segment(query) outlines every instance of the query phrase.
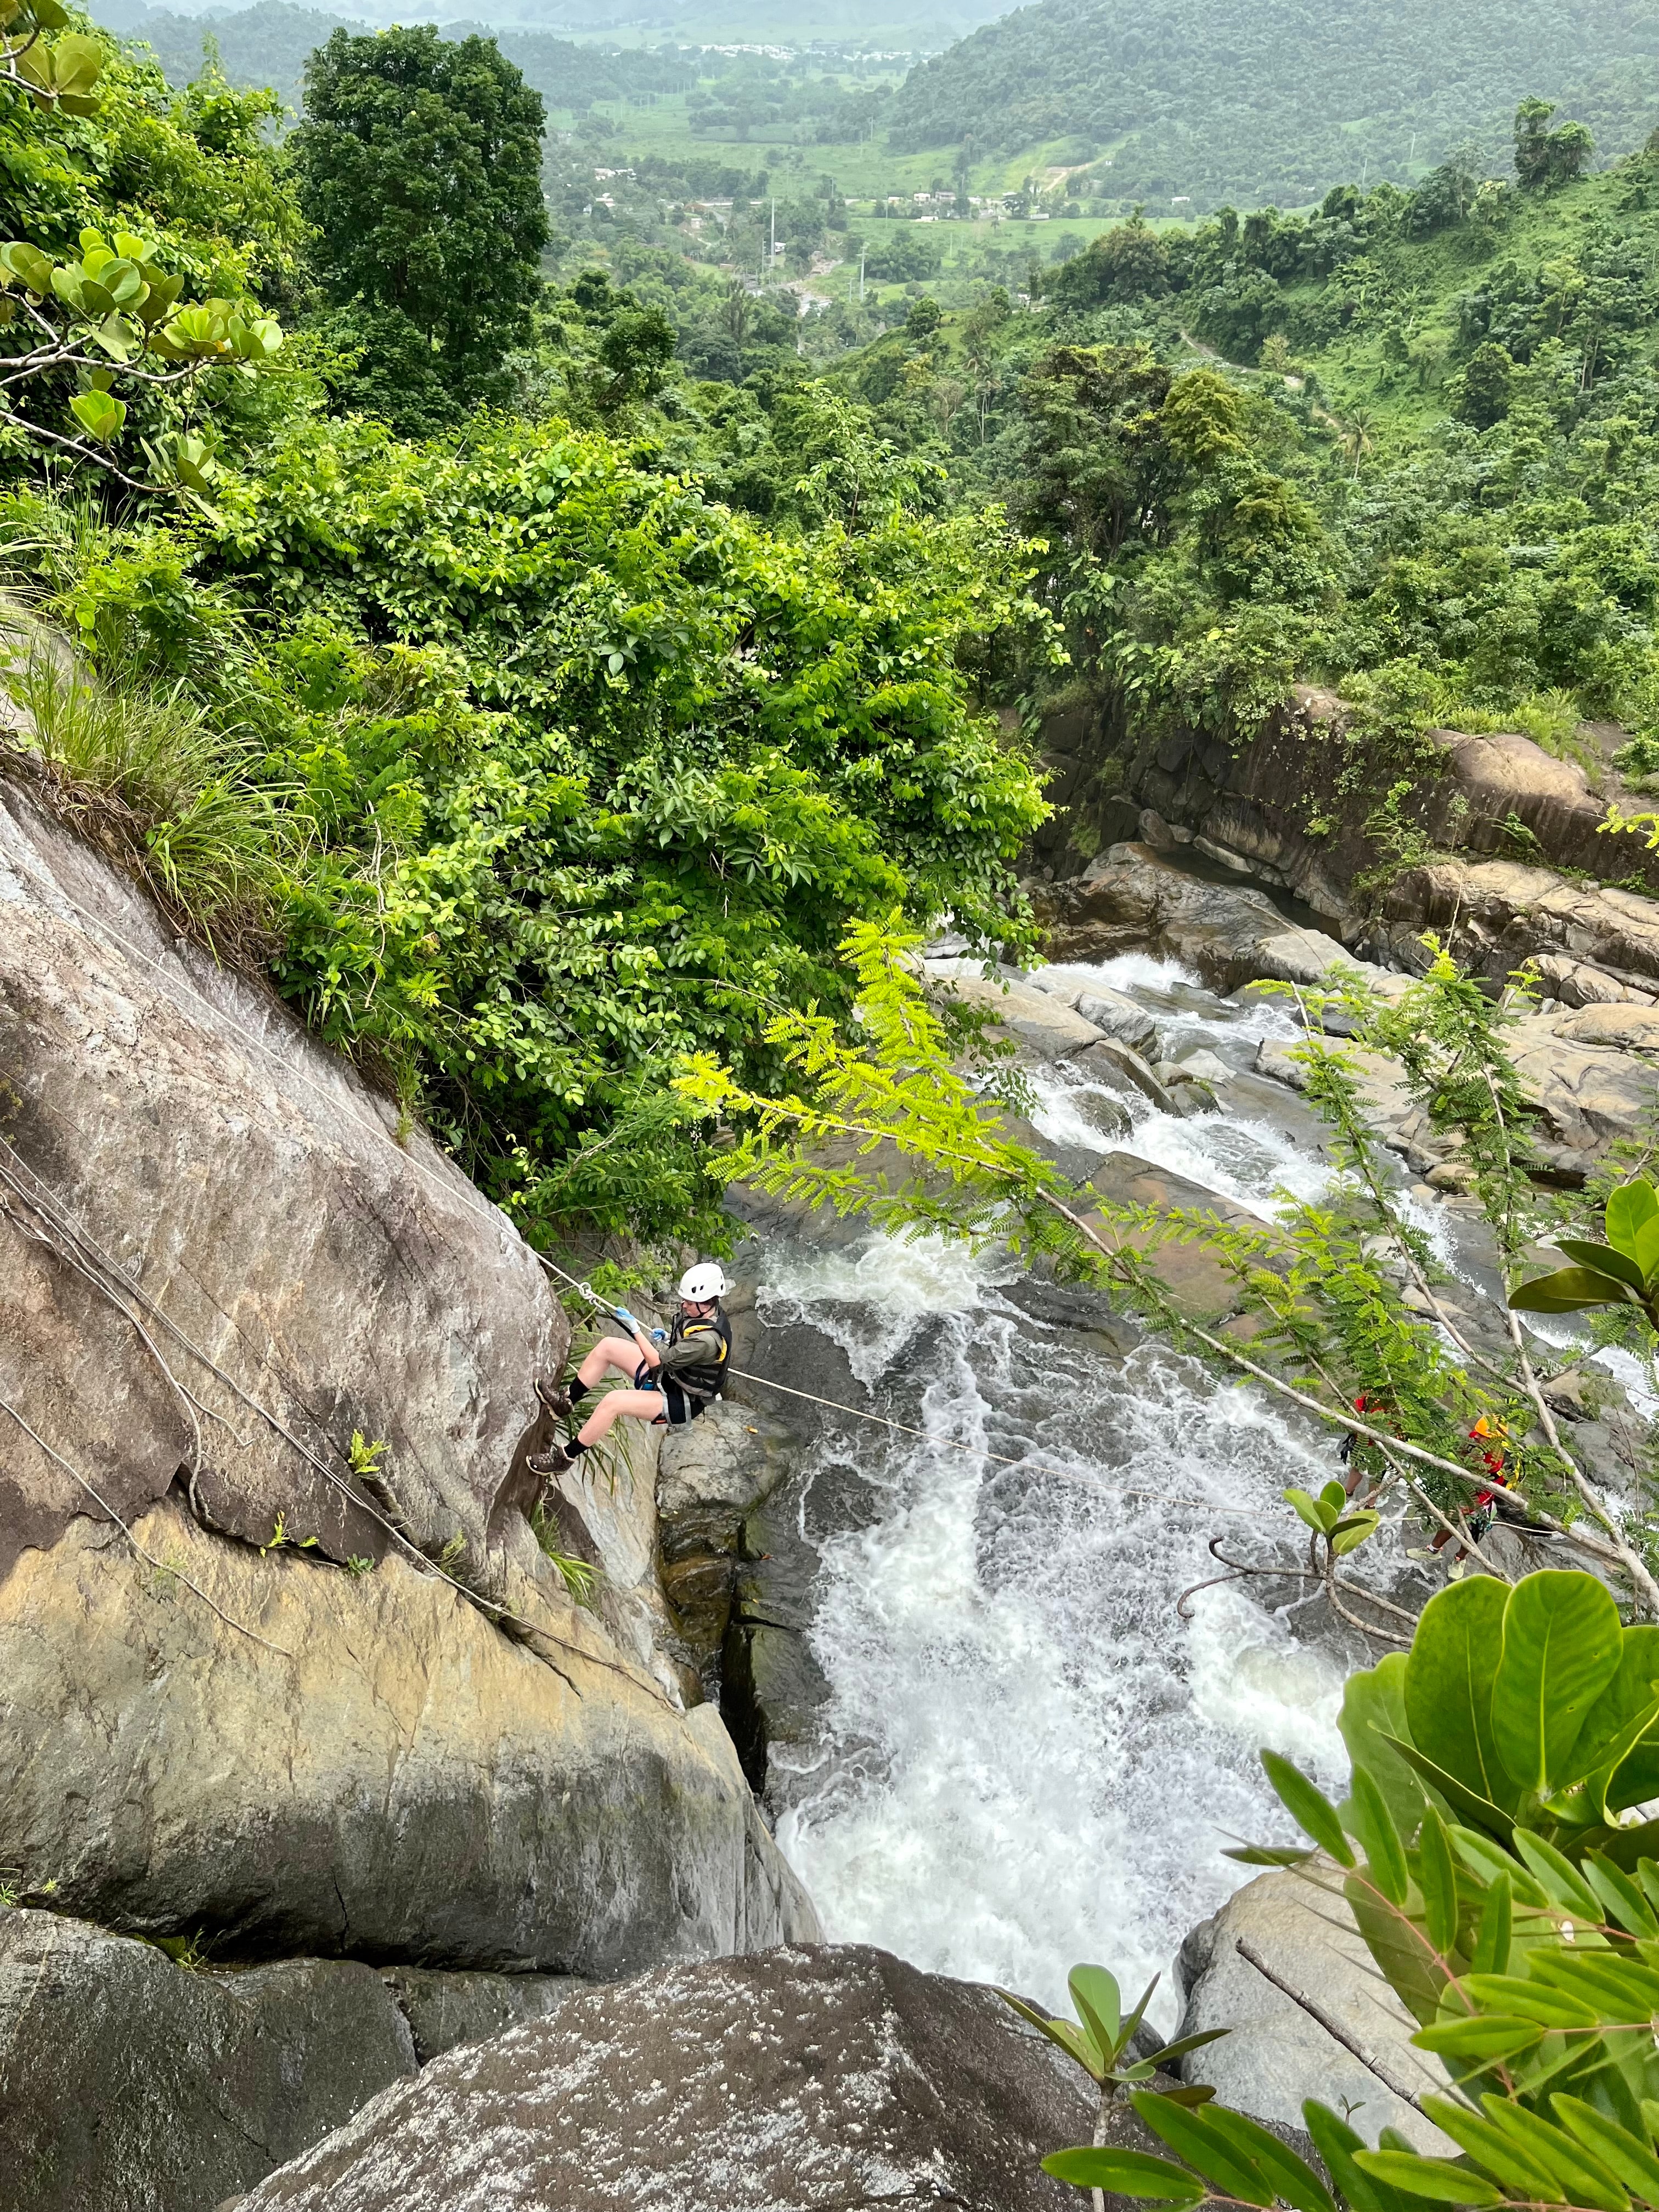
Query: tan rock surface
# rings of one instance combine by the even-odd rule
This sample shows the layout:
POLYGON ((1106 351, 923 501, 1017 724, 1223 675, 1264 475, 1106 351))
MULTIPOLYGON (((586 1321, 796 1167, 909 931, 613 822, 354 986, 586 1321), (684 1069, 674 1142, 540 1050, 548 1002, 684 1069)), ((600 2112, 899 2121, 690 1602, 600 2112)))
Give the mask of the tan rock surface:
POLYGON ((266 1556, 205 1532, 171 1501, 143 1516, 134 1531, 161 1570, 137 1562, 118 1534, 77 1518, 53 1548, 25 1551, 0 1589, 0 1859, 32 1890, 55 1880, 54 1899, 88 1918, 137 1933, 211 1931, 234 1950, 339 1952, 438 1965, 615 1973, 659 1958, 714 1954, 817 1936, 811 1906, 767 1834, 715 1710, 681 1713, 644 1671, 621 1660, 599 1622, 544 1593, 544 1635, 512 1641, 448 1586, 395 1555, 362 1577, 291 1553, 266 1556))

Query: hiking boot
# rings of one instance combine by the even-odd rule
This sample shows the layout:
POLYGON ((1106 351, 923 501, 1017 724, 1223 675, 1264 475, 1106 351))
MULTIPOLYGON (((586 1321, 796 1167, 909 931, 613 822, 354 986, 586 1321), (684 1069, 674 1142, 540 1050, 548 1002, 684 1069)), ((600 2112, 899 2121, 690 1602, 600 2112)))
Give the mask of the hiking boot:
POLYGON ((572 1412, 572 1401, 566 1389, 560 1382, 550 1383, 538 1378, 533 1384, 537 1396, 548 1413, 559 1419, 566 1418, 572 1412))
POLYGON ((576 1465, 583 1455, 566 1445, 556 1445, 545 1452, 530 1455, 526 1462, 530 1471, 538 1475, 545 1477, 560 1474, 576 1465))

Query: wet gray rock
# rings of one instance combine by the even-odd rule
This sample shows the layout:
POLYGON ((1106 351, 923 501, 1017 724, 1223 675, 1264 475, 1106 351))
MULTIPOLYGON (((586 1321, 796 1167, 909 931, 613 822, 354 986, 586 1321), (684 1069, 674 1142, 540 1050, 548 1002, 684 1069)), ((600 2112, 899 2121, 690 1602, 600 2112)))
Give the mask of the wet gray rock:
MULTIPOLYGON (((1058 1060, 1094 1042, 1100 1034, 1096 1026, 1053 995, 1022 982, 1005 982, 970 974, 945 973, 939 968, 933 971, 950 994, 992 1017, 992 1034, 1010 1038, 1042 1060, 1058 1060)), ((968 963, 944 963, 946 969, 968 963)))
POLYGON ((1162 1110, 1173 1110, 1170 1089, 1139 1054, 1115 1039, 1102 1037, 1072 1057, 1072 1064, 1079 1074, 1112 1085, 1121 1091, 1126 1087, 1137 1091, 1162 1110))
POLYGON ((787 1477, 800 1452, 800 1440, 786 1424, 756 1408, 720 1399, 687 1428, 667 1431, 659 1454, 657 1477, 663 1583, 691 1662, 699 1669, 707 1695, 719 1697, 720 1665, 732 1620, 744 1521, 787 1477))
POLYGON ((927 1974, 866 1947, 830 1947, 666 1971, 568 1998, 552 2018, 449 2054, 250 2192, 243 2212, 449 2212, 465 2198, 503 2212, 847 2212, 850 2207, 951 2203, 969 2212, 1075 2212, 1076 2193, 1041 2172, 1046 2151, 1088 2138, 1094 2116, 1079 2074, 1041 2039, 1023 2032, 988 1990, 927 1974))
POLYGON ((1373 2144, 1383 2125, 1398 2129, 1419 2148, 1446 2154, 1450 2148, 1438 2131, 1238 1952, 1240 1938, 1251 1945, 1286 1983, 1312 1996, 1395 2082, 1415 2091, 1443 2091, 1447 2079, 1438 2061, 1411 2046, 1415 2024, 1378 1972, 1341 1896, 1340 1869, 1320 1857, 1304 1871, 1269 1873, 1243 1886, 1215 1916, 1188 1936, 1177 1965, 1187 1999, 1179 2032, 1183 2036, 1222 2027, 1231 2032, 1189 2058, 1190 2077, 1213 2084, 1218 2101, 1280 2128, 1300 2128, 1304 2100, 1315 2097, 1339 2110, 1351 2101, 1352 2124, 1373 2144))
POLYGON ((239 1972, 184 1971, 160 1949, 52 1912, 0 1909, 0 2212, 204 2212, 325 2137, 388 2085, 415 2075, 417 2053, 398 2005, 373 1969, 353 1962, 295 1960, 239 1972))
POLYGON ((1076 1001, 1077 1012, 1102 1032, 1145 1056, 1150 1053, 1156 1042, 1156 1022, 1149 1012, 1127 994, 1100 987, 1080 992, 1076 1001))
POLYGON ((588 1985, 574 1977, 532 1974, 507 1975, 466 1972, 440 1972, 406 1966, 382 1969, 380 1977, 407 2024, 416 2059, 422 2066, 461 2044, 483 2041, 529 2021, 550 2014, 573 1992, 588 1985))

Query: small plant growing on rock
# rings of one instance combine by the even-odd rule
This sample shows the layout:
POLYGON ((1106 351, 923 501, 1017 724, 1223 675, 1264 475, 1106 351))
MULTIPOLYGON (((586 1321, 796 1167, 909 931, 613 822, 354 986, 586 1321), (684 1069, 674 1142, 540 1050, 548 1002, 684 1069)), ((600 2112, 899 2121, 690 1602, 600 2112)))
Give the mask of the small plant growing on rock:
MULTIPOLYGON (((1099 2104, 1094 2142, 1103 2143, 1110 2126, 1115 2102, 1121 2090, 1151 2081, 1159 2069, 1171 2067, 1184 2054, 1219 2039, 1227 2030, 1212 2030, 1158 2046, 1137 2057, 1135 2049, 1147 2007, 1160 1978, 1154 1976, 1127 2016, 1122 2014, 1120 1984, 1106 1967, 1081 1964, 1072 1970, 1067 1984, 1077 2014, 1077 2022, 1048 2016, 1006 1989, 995 1990, 1003 2002, 1079 2065, 1096 2086, 1099 2104)), ((1196 2106, 1214 2094, 1207 2086, 1193 2084, 1164 2094, 1175 2102, 1196 2106)), ((1102 2212, 1102 2192, 1095 2190, 1097 2212, 1102 2212)))
POLYGON ((274 1551, 287 1548, 303 1552, 317 1548, 319 1540, 313 1534, 301 1539, 289 1528, 284 1513, 279 1510, 274 1521, 272 1534, 269 1540, 259 1547, 262 1557, 274 1551))

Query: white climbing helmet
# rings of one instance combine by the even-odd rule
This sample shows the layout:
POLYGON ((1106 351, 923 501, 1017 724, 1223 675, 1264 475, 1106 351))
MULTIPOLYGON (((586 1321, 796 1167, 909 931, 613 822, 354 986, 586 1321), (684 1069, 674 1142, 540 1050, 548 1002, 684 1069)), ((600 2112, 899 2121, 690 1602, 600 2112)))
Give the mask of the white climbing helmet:
POLYGON ((718 1299, 731 1288, 719 1263, 708 1262, 696 1265, 688 1270, 680 1279, 678 1291, 683 1299, 700 1303, 718 1299))

